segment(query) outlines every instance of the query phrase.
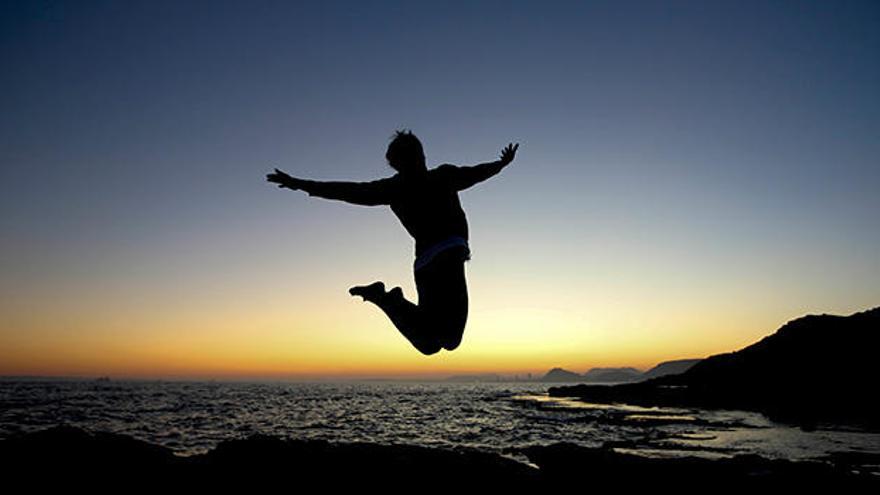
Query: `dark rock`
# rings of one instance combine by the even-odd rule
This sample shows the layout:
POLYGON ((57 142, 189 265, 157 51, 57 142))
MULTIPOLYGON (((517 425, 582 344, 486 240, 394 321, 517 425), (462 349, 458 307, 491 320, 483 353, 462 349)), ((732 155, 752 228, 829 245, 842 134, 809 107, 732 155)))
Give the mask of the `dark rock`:
POLYGON ((880 406, 874 398, 878 373, 873 361, 880 338, 880 308, 847 316, 813 315, 793 320, 771 335, 754 344, 736 352, 712 356, 696 364, 683 374, 665 376, 637 383, 612 386, 596 386, 584 385, 549 388, 550 396, 579 397, 596 403, 624 402, 637 405, 694 407, 753 410, 762 412, 772 419, 798 424, 806 428, 815 428, 818 424, 845 423, 873 429, 880 428, 880 406))
POLYGON ((320 484, 323 488, 372 486, 385 488, 458 487, 466 480, 470 484, 507 487, 531 486, 537 479, 537 469, 496 454, 469 449, 444 449, 405 445, 383 445, 367 443, 333 443, 315 440, 287 440, 258 434, 245 439, 223 441, 209 453, 185 457, 175 455, 166 448, 112 433, 92 433, 69 427, 57 427, 0 441, 0 461, 6 483, 25 481, 32 485, 118 486, 125 491, 130 489, 132 480, 152 485, 184 484, 197 486, 262 485, 272 482, 320 484), (31 473, 45 473, 45 478, 33 478, 31 473))
POLYGON ((97 466, 115 469, 136 468, 143 465, 156 466, 171 466, 180 460, 168 449, 123 435, 104 432, 91 433, 75 427, 62 425, 47 429, 10 438, 0 442, 0 460, 4 465, 17 464, 30 464, 63 465, 72 469, 91 468, 97 466))
POLYGON ((854 472, 847 465, 773 461, 751 455, 716 461, 696 458, 654 459, 619 453, 607 448, 587 448, 568 443, 527 447, 508 452, 527 456, 539 469, 495 454, 468 449, 443 449, 404 445, 383 445, 368 443, 332 443, 324 441, 288 440, 258 435, 246 439, 225 441, 206 454, 187 457, 175 456, 170 450, 117 434, 91 433, 68 427, 60 427, 0 441, 0 461, 7 486, 18 486, 38 490, 46 486, 69 488, 112 488, 116 493, 156 488, 165 491, 248 490, 267 489, 288 491, 381 488, 383 492, 425 489, 465 490, 473 488, 524 491, 551 487, 660 488, 767 486, 803 487, 834 486, 836 490, 869 487, 876 490, 879 478, 854 472))
POLYGON ((703 359, 683 359, 681 360, 666 361, 660 363, 646 372, 641 376, 641 380, 646 380, 663 376, 678 374, 684 373, 703 359))

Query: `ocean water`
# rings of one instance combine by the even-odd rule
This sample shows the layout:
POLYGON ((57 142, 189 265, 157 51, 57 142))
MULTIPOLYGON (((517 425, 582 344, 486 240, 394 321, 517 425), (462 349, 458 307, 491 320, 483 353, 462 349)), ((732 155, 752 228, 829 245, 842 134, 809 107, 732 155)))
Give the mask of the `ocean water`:
POLYGON ((182 456, 205 452, 223 440, 244 437, 258 433, 291 438, 409 444, 447 448, 472 447, 517 458, 516 448, 530 445, 569 442, 591 447, 612 446, 617 450, 651 456, 683 456, 724 457, 747 453, 783 459, 820 459, 837 453, 880 455, 880 434, 848 429, 819 429, 811 431, 771 422, 759 414, 741 411, 719 411, 590 404, 575 400, 547 397, 548 385, 533 383, 356 382, 346 383, 285 383, 33 381, 0 380, 0 438, 65 423, 90 430, 116 432, 166 446, 182 456))

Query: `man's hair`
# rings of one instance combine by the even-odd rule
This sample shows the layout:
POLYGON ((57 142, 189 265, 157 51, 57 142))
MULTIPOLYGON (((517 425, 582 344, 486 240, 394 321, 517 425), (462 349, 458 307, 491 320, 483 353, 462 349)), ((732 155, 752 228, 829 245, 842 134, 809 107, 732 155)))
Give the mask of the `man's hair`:
POLYGON ((396 131, 387 149, 386 156, 389 165, 396 170, 401 171, 401 168, 407 168, 415 166, 419 166, 424 167, 424 163, 425 159, 422 145, 419 139, 408 129, 396 131))

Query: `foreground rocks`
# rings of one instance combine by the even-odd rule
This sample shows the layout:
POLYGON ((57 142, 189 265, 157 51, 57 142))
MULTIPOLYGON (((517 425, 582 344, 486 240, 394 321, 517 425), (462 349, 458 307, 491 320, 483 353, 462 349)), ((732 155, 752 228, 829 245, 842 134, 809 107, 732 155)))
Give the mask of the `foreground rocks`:
POLYGON ((566 443, 518 449, 515 453, 527 456, 536 468, 496 454, 466 449, 454 450, 402 445, 382 445, 367 443, 331 443, 323 441, 284 440, 265 436, 223 442, 206 454, 184 457, 176 456, 169 449, 116 434, 92 433, 69 427, 59 427, 0 441, 0 464, 6 485, 38 487, 48 485, 72 487, 108 487, 124 491, 147 488, 177 489, 279 486, 286 491, 304 491, 305 485, 322 489, 376 487, 393 490, 434 488, 461 489, 476 486, 521 490, 547 487, 596 486, 624 488, 718 486, 832 486, 840 488, 877 488, 880 484, 876 476, 854 472, 847 464, 776 462, 751 455, 722 460, 688 459, 652 459, 617 453, 609 449, 592 449, 566 443))

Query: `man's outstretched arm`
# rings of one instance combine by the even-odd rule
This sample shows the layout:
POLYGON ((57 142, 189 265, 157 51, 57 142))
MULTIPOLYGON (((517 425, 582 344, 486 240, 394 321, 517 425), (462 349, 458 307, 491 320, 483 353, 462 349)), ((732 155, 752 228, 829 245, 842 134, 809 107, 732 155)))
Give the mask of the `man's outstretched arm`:
POLYGON ((278 184, 278 187, 294 190, 302 190, 310 195, 334 200, 338 200, 360 205, 370 206, 390 204, 391 192, 389 178, 366 182, 317 181, 295 178, 275 168, 275 172, 267 175, 267 180, 278 184))
POLYGON ((452 165, 442 165, 449 170, 449 179, 451 184, 455 190, 464 190, 497 174, 513 160, 518 147, 518 142, 515 146, 511 143, 503 150, 500 159, 495 161, 484 163, 472 166, 460 167, 452 165))

